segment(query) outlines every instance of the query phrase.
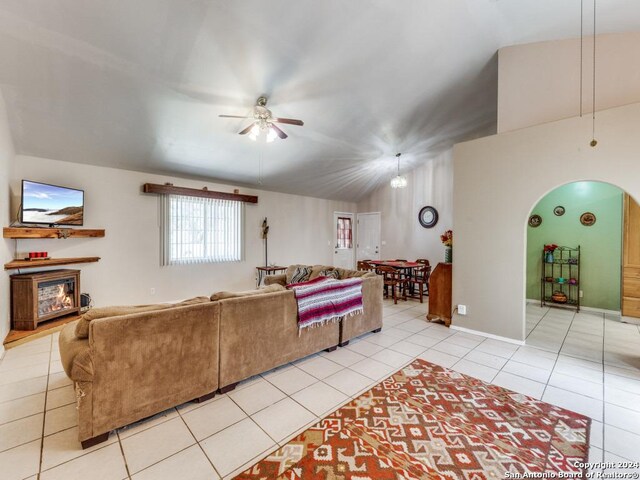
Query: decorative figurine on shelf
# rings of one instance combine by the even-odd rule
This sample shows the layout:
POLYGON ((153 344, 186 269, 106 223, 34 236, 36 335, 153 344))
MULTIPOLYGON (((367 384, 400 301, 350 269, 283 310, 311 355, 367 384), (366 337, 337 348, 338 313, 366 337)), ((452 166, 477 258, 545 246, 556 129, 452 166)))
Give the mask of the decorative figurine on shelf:
POLYGON ((445 247, 445 263, 452 263, 452 254, 453 234, 452 230, 446 230, 440 237, 441 241, 445 247))
POLYGON ((270 228, 267 222, 267 217, 265 217, 262 224, 262 238, 264 239, 265 245, 265 267, 268 267, 268 236, 269 228, 270 228))
POLYGON ((545 258, 545 262, 548 263, 553 263, 554 261, 554 252, 558 247, 558 245, 554 244, 547 244, 549 245, 544 245, 545 258))

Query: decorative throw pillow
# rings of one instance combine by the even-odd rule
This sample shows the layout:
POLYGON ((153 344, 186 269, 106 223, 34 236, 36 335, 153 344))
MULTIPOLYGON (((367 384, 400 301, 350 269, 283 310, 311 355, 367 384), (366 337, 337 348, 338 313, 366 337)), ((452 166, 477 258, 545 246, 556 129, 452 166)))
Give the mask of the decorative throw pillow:
POLYGON ((319 272, 319 276, 322 276, 331 278, 340 279, 340 274, 337 270, 333 269, 326 269, 319 272))
POLYGON ((310 276, 312 271, 312 267, 297 267, 294 271, 292 275, 290 284, 303 282, 308 280, 310 276))

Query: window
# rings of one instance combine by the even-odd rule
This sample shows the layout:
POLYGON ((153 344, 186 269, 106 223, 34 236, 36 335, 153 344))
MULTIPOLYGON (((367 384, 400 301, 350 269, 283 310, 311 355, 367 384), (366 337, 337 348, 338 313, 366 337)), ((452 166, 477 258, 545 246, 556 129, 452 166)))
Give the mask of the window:
POLYGON ((243 202, 236 201, 173 195, 167 195, 165 199, 163 216, 164 222, 163 265, 199 263, 229 262, 242 260, 243 246, 243 202))
POLYGON ((347 249, 352 248, 352 222, 351 218, 347 217, 338 217, 337 232, 337 248, 347 249))

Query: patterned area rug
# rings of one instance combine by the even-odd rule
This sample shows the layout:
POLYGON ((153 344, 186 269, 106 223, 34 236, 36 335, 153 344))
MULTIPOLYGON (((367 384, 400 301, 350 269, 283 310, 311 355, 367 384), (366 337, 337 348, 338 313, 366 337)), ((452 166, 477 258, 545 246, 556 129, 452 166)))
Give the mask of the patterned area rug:
POLYGON ((472 480, 509 478, 507 473, 544 472, 575 472, 575 478, 581 478, 582 469, 573 464, 587 460, 590 418, 484 382, 418 359, 348 404, 331 414, 237 477, 242 480, 271 479, 304 480, 327 479, 341 480, 432 479, 457 479, 472 480))

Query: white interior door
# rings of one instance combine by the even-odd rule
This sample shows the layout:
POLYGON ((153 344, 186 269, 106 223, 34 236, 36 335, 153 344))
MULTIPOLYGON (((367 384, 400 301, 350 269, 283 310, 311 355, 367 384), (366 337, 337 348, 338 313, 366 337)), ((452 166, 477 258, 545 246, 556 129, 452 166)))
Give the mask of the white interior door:
POLYGON ((357 260, 380 260, 381 229, 381 217, 378 211, 373 213, 357 213, 357 260))
POLYGON ((333 241, 334 245, 333 266, 348 269, 353 269, 355 265, 354 258, 354 213, 334 212, 334 234, 333 241))

